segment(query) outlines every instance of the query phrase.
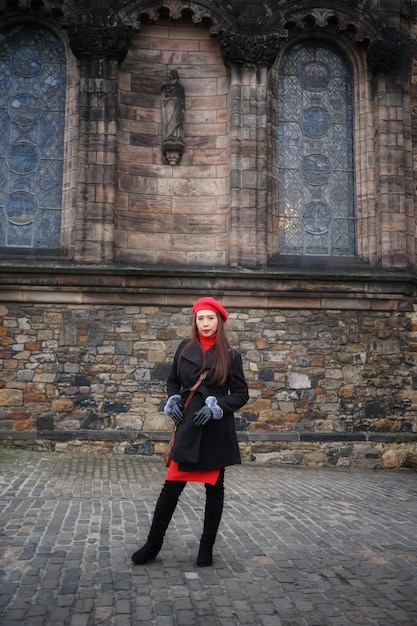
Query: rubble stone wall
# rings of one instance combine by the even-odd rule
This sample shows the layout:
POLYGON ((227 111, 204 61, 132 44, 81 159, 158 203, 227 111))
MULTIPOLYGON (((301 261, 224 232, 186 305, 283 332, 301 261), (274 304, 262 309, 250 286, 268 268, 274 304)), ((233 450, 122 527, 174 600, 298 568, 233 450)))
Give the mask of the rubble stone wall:
MULTIPOLYGON (((244 459, 295 464, 416 467, 417 400, 415 363, 417 358, 417 314, 413 312, 338 310, 321 311, 311 310, 229 308, 228 334, 232 344, 241 352, 251 400, 235 417, 244 459)), ((0 432, 5 443, 65 450, 95 450, 145 454, 161 453, 165 447, 170 425, 162 410, 166 398, 165 381, 178 342, 189 334, 191 319, 189 307, 61 305, 9 303, 0 307, 0 432)))

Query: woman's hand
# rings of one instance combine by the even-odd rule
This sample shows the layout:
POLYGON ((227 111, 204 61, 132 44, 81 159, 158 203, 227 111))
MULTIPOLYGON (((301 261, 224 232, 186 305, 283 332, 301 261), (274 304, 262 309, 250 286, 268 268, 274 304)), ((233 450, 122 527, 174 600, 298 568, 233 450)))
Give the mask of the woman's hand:
POLYGON ((164 412, 166 416, 172 418, 175 423, 178 424, 182 422, 184 418, 183 419, 182 407, 180 403, 182 397, 178 394, 173 394, 175 395, 170 396, 167 401, 164 407, 164 412))
POLYGON ((208 423, 211 419, 218 420, 223 417, 223 410, 218 403, 216 396, 208 396, 205 401, 205 405, 198 411, 194 415, 193 420, 193 424, 197 426, 202 426, 208 423))
POLYGON ((208 406, 203 406, 200 410, 195 413, 193 419, 193 424, 196 426, 202 426, 206 424, 212 419, 213 419, 213 414, 211 410, 210 410, 208 406))
POLYGON ((179 404, 174 404, 171 410, 171 412, 170 416, 176 424, 180 424, 183 420, 184 419, 183 414, 181 408, 179 404))

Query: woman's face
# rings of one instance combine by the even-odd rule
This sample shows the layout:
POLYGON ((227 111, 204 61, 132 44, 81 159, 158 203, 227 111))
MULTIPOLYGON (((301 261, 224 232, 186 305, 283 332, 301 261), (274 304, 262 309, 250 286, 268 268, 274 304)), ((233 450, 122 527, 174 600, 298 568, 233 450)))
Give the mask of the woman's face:
POLYGON ((201 310, 196 315, 196 322, 197 328, 200 334, 206 337, 209 337, 217 332, 218 322, 217 314, 213 311, 207 310, 201 310))

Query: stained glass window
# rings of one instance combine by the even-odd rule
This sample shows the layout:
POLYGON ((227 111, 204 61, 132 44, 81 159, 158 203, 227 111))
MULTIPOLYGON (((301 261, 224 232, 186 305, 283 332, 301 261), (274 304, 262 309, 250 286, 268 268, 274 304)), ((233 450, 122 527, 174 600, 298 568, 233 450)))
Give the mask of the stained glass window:
POLYGON ((60 248, 62 186, 66 67, 64 47, 58 38, 48 30, 28 25, 13 27, 0 33, 0 247, 60 248))
POLYGON ((352 256, 355 252, 354 193, 353 160, 352 76, 349 68, 341 55, 335 50, 312 43, 293 46, 283 57, 278 69, 278 104, 279 208, 279 254, 291 255, 352 256))

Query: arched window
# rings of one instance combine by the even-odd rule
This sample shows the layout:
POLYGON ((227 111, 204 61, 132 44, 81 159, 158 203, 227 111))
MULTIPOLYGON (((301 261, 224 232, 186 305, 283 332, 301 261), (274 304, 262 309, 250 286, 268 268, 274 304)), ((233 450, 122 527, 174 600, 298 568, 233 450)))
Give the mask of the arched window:
POLYGON ((0 33, 0 247, 13 248, 60 248, 63 164, 63 152, 66 72, 65 51, 61 42, 52 32, 35 26, 23 25, 10 28, 0 33))
POLYGON ((351 71, 342 57, 336 50, 314 43, 293 45, 284 55, 278 67, 278 151, 279 173, 279 254, 288 255, 351 256, 355 254, 352 85, 351 71))

